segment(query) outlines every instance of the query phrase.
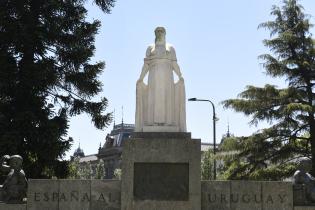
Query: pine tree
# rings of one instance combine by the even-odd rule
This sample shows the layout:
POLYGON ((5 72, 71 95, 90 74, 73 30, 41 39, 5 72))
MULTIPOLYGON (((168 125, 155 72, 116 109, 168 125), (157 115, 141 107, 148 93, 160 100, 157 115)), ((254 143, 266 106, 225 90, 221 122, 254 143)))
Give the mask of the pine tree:
POLYGON ((208 149, 210 150, 205 151, 203 155, 202 154, 201 163, 201 180, 213 180, 214 178, 214 160, 215 158, 213 153, 213 149, 208 149))
MULTIPOLYGON (((98 101, 93 101, 92 97, 100 93, 102 85, 98 78, 104 67, 104 62, 91 63, 91 58, 95 52, 94 40, 100 26, 98 19, 91 22, 86 21, 87 11, 84 6, 85 0, 1 0, 0 5, 0 155, 9 154, 20 154, 24 159, 24 166, 27 176, 33 178, 57 176, 64 177, 67 170, 66 161, 60 161, 71 145, 72 139, 66 139, 69 117, 84 113, 88 114, 97 128, 102 129, 107 125, 111 117, 110 113, 104 113, 108 102, 105 97, 98 101)), ((105 13, 109 13, 114 4, 114 0, 95 0, 95 2, 105 13)))
POLYGON ((251 123, 256 124, 262 121, 269 121, 270 127, 258 131, 250 136, 242 138, 242 148, 238 157, 246 160, 230 170, 230 178, 267 179, 280 179, 292 175, 294 170, 294 160, 300 157, 308 157, 312 159, 312 174, 315 175, 315 122, 314 115, 315 109, 314 104, 315 100, 314 87, 315 65, 315 56, 314 41, 310 32, 311 24, 309 20, 309 16, 304 14, 304 10, 297 0, 284 0, 282 7, 273 6, 271 14, 276 18, 272 21, 262 23, 259 27, 265 28, 270 31, 270 38, 263 41, 264 45, 270 49, 271 53, 259 56, 264 62, 264 67, 268 76, 282 78, 287 82, 287 88, 278 88, 274 85, 267 84, 263 87, 248 86, 245 91, 239 94, 239 98, 227 100, 223 104, 228 107, 252 117, 251 123))

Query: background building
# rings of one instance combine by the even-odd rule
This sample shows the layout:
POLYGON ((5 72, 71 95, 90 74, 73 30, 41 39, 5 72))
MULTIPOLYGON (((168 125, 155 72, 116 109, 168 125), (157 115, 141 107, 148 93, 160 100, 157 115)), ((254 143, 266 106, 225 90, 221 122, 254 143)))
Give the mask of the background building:
MULTIPOLYGON (((92 173, 95 174, 93 169, 96 168, 101 159, 104 165, 105 174, 104 179, 111 179, 115 178, 115 170, 119 169, 121 168, 121 164, 123 144, 125 140, 129 138, 135 129, 135 124, 127 124, 122 122, 122 124, 114 125, 112 131, 107 135, 105 139, 105 143, 99 147, 97 154, 93 154, 85 156, 83 150, 79 147, 75 151, 71 159, 75 158, 79 158, 79 163, 84 167, 88 163, 90 164, 92 169, 92 173)), ((205 151, 207 151, 214 148, 212 143, 201 143, 201 155, 203 155, 205 151)))

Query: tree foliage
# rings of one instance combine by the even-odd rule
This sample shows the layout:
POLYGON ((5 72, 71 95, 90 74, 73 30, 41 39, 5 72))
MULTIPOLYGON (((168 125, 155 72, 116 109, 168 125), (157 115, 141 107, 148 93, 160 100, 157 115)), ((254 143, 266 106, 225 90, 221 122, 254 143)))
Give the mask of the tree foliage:
POLYGON ((315 110, 314 103, 315 99, 314 90, 315 62, 315 56, 314 41, 310 32, 311 23, 308 16, 304 14, 302 6, 298 4, 298 0, 284 0, 282 7, 273 6, 271 13, 276 19, 263 23, 259 27, 264 28, 270 31, 270 38, 263 41, 264 45, 270 49, 271 54, 264 54, 258 57, 264 61, 263 65, 268 76, 283 78, 287 83, 287 88, 278 88, 274 85, 267 84, 263 87, 248 86, 244 92, 240 93, 238 98, 224 101, 225 107, 231 108, 246 115, 251 117, 251 123, 256 124, 262 121, 269 121, 270 127, 258 131, 250 136, 242 138, 241 144, 242 146, 238 158, 245 160, 237 165, 237 158, 231 165, 229 178, 246 179, 260 179, 275 180, 292 175, 294 170, 294 159, 304 156, 312 158, 313 163, 312 174, 315 175, 315 125, 314 114, 315 110))
MULTIPOLYGON (((108 123, 111 116, 104 113, 107 103, 107 99, 103 98, 99 101, 92 100, 102 89, 102 85, 98 78, 104 67, 104 62, 91 63, 91 58, 95 52, 94 40, 100 26, 98 19, 91 22, 86 21, 87 11, 84 6, 85 0, 1 0, 0 5, 0 155, 9 154, 20 154, 24 159, 24 166, 27 176, 33 178, 57 176, 64 176, 68 162, 60 161, 66 151, 70 148, 72 139, 66 139, 69 117, 84 113, 89 114, 95 126, 100 129, 104 128, 108 123)), ((108 13, 113 5, 114 0, 95 0, 95 2, 104 12, 108 13)))
POLYGON ((67 178, 74 179, 104 179, 105 177, 105 168, 104 161, 102 160, 100 160, 96 163, 86 162, 80 163, 79 158, 78 159, 77 157, 70 161, 69 166, 69 173, 67 177, 67 178))
POLYGON ((202 154, 201 165, 201 180, 214 180, 214 161, 216 161, 216 175, 218 180, 224 180, 228 179, 232 169, 239 167, 242 159, 236 159, 241 148, 240 142, 241 138, 233 136, 233 135, 223 136, 221 143, 217 149, 215 156, 212 148, 202 154), (232 166, 233 163, 233 168, 232 166))
POLYGON ((201 165, 201 180, 213 180, 214 178, 214 157, 215 159, 212 148, 211 150, 210 148, 209 150, 205 151, 203 155, 202 154, 201 165))

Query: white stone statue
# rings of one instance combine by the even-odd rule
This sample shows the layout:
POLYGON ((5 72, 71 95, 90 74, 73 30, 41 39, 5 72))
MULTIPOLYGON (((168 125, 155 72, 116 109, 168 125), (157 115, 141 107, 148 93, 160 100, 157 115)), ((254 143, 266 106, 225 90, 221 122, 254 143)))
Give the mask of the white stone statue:
POLYGON ((136 93, 136 132, 186 132, 186 120, 185 97, 185 92, 184 81, 178 65, 174 48, 170 44, 166 43, 165 38, 166 32, 164 27, 157 27, 155 30, 155 37, 156 35, 155 43, 151 45, 147 48, 146 55, 144 59, 144 63, 140 77, 137 82, 136 93), (148 83, 147 85, 142 81, 148 72, 148 83), (175 84, 174 80, 173 71, 175 72, 179 79, 175 84))

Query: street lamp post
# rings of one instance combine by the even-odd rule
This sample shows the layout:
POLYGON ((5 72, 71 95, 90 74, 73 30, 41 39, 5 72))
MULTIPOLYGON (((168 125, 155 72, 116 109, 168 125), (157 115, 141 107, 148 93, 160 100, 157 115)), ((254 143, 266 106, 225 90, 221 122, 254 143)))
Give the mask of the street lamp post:
MULTIPOLYGON (((216 116, 215 107, 212 101, 204 99, 190 98, 189 97, 188 101, 203 101, 210 102, 212 106, 213 114, 213 147, 214 145, 213 152, 214 156, 216 155, 216 120, 217 120, 216 116)), ((214 158, 214 163, 213 161, 214 167, 214 180, 216 180, 216 161, 215 156, 214 158)))

